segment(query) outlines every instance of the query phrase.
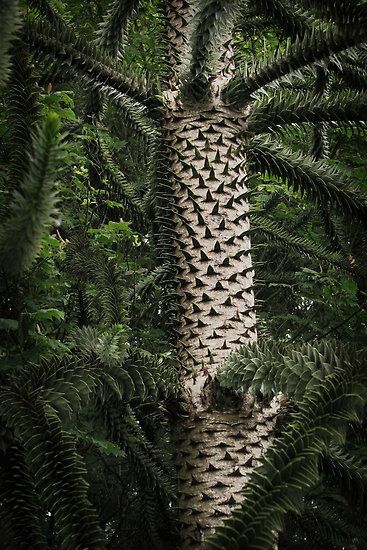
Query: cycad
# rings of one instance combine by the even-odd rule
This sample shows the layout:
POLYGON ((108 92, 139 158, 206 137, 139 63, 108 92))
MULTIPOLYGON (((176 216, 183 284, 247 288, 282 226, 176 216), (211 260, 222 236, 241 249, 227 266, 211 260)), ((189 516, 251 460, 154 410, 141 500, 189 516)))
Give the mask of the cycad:
MULTIPOLYGON (((364 121, 365 94, 330 95, 317 106, 314 85, 319 67, 330 72, 330 79, 348 88, 351 82, 363 88, 366 59, 365 5, 360 1, 318 2, 300 0, 295 11, 287 1, 261 1, 253 8, 250 2, 215 0, 198 1, 170 0, 159 6, 166 23, 165 78, 158 84, 121 63, 127 24, 141 3, 113 1, 98 30, 94 45, 77 35, 46 2, 29 2, 45 20, 26 20, 20 35, 41 68, 44 64, 55 77, 79 75, 90 89, 90 98, 99 100, 92 105, 91 113, 100 112, 99 98, 105 98, 147 149, 150 180, 139 198, 130 193, 118 166, 113 165, 103 149, 96 155, 115 186, 119 185, 131 212, 144 212, 151 223, 157 259, 165 274, 161 301, 184 368, 184 387, 191 405, 190 417, 177 429, 179 470, 184 547, 198 547, 203 537, 230 512, 244 483, 241 470, 233 466, 239 460, 253 461, 243 455, 242 437, 248 438, 249 455, 259 456, 258 440, 251 441, 251 424, 259 423, 263 448, 268 445, 276 410, 258 410, 250 421, 245 413, 212 411, 212 395, 217 368, 236 347, 256 341, 250 234, 250 196, 248 168, 267 173, 286 183, 292 190, 324 210, 325 218, 333 207, 341 215, 364 222, 367 211, 366 197, 351 180, 324 162, 314 160, 316 154, 301 155, 280 143, 290 125, 312 125, 315 132, 325 123, 358 125, 364 121), (292 38, 272 59, 252 60, 238 68, 236 55, 237 21, 253 17, 283 25, 281 30, 292 38), (211 440, 215 448, 227 449, 220 465, 200 446, 211 440), (274 133, 279 131, 280 139, 274 143, 274 133), (298 87, 306 89, 306 93, 292 91, 298 87)), ((323 451, 330 432, 315 421, 310 434, 302 423, 313 400, 338 434, 340 410, 354 410, 347 394, 355 376, 346 365, 345 372, 338 369, 308 394, 289 434, 269 453, 270 459, 247 489, 248 509, 262 477, 270 475, 266 465, 280 460, 286 472, 289 456, 286 446, 299 443, 305 481, 293 480, 297 485, 296 506, 288 496, 279 503, 269 501, 262 533, 260 527, 262 515, 252 519, 255 531, 237 532, 235 536, 255 548, 268 548, 282 524, 282 514, 297 507, 303 489, 316 479, 317 452, 323 451), (313 454, 310 465, 304 464, 311 445, 313 454), (329 410, 329 401, 336 403, 335 410, 329 410)), ((94 280, 109 308, 103 313, 107 326, 120 323, 122 314, 114 288, 114 266, 107 260, 94 280)), ((115 400, 108 401, 108 391, 121 398, 119 381, 106 373, 98 403, 118 443, 125 429, 115 409, 115 400)), ((261 230, 313 255, 336 263, 340 261, 315 245, 288 238, 278 226, 266 220, 261 230)), ((4 228, 2 256, 8 254, 6 235, 20 226, 15 213, 4 228)), ((47 204, 47 215, 38 217, 40 231, 49 221, 53 204, 47 204)), ((18 262, 15 272, 29 266, 36 252, 18 262)), ((54 413, 47 412, 51 433, 59 429, 54 413)), ((226 526, 211 544, 218 547, 226 537, 226 526)), ((236 515, 231 523, 239 526, 244 516, 236 515)), ((101 357, 101 346, 89 349, 101 357)), ((38 233, 33 235, 32 246, 37 248, 38 233)), ((16 14, 10 20, 16 29, 16 14)), ((358 389, 356 400, 364 391, 358 389)))

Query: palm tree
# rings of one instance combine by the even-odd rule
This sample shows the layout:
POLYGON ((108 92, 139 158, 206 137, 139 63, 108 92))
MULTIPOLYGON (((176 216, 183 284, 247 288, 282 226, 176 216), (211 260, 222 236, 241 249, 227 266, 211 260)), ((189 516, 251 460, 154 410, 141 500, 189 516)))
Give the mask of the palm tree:
MULTIPOLYGON (((153 183, 148 197, 159 276, 164 282, 162 303, 182 364, 182 385, 190 404, 188 417, 177 424, 174 435, 179 483, 183 548, 197 548, 242 499, 242 491, 250 471, 272 439, 279 404, 276 400, 265 406, 248 403, 240 409, 233 403, 223 408, 223 396, 216 380, 218 369, 234 350, 257 340, 251 254, 250 200, 251 194, 249 171, 265 171, 286 182, 289 187, 321 208, 329 218, 331 207, 363 224, 367 211, 366 198, 350 178, 318 160, 322 156, 315 153, 324 124, 344 122, 355 124, 366 120, 366 7, 362 2, 347 0, 342 2, 299 0, 296 9, 286 0, 263 0, 253 3, 242 0, 167 0, 158 6, 164 22, 165 78, 156 84, 124 64, 124 47, 129 24, 142 1, 113 0, 98 30, 94 45, 79 37, 46 0, 29 0, 29 5, 42 19, 27 19, 16 36, 31 51, 40 66, 43 61, 54 79, 80 75, 90 90, 86 119, 95 122, 103 113, 103 99, 110 101, 123 121, 138 136, 149 152, 149 164, 153 183), (259 20, 275 25, 291 40, 283 40, 277 54, 270 58, 241 60, 241 41, 259 20), (291 125, 302 125, 313 124, 315 141, 311 156, 295 153, 273 137, 291 125), (319 94, 318 83, 326 72, 342 89, 341 93, 319 94), (345 88, 358 89, 352 93, 343 93, 345 88)), ((317 256, 335 261, 326 251, 308 242, 293 239, 259 213, 254 219, 259 228, 317 256)), ((5 53, 21 22, 14 0, 3 3, 13 29, 5 34, 1 47, 5 53)), ((94 155, 108 163, 105 150, 94 142, 94 155)), ((1 73, 7 78, 9 57, 5 55, 1 73)), ((18 269, 28 266, 33 257, 23 262, 21 249, 18 269)), ((119 169, 106 168, 112 179, 119 169)), ((2 258, 9 257, 5 246, 2 258)), ((127 191, 126 200, 134 201, 127 191)))

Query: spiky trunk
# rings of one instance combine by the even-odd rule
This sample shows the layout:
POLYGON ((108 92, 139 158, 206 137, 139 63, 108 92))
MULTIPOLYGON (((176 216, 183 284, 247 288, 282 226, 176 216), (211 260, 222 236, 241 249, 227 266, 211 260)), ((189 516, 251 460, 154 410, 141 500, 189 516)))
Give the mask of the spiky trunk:
POLYGON ((249 218, 249 192, 242 144, 238 137, 246 128, 248 110, 237 111, 225 105, 221 99, 221 88, 234 71, 232 47, 227 35, 222 37, 216 73, 211 80, 210 92, 201 103, 185 100, 183 72, 176 54, 183 45, 189 17, 188 2, 181 0, 168 2, 168 34, 171 44, 169 59, 171 67, 170 88, 165 94, 166 114, 164 126, 164 136, 169 154, 170 185, 174 196, 174 219, 179 305, 179 353, 187 371, 183 384, 191 402, 191 416, 176 427, 175 435, 180 496, 179 508, 182 519, 182 548, 199 548, 202 542, 240 500, 240 494, 253 463, 262 454, 274 425, 275 409, 217 410, 213 407, 211 391, 217 368, 236 347, 256 340, 249 218))
POLYGON ((181 492, 180 505, 183 521, 183 548, 195 548, 240 499, 240 493, 253 462, 262 453, 273 427, 274 410, 237 412, 213 410, 208 393, 218 367, 233 349, 256 339, 252 268, 250 251, 248 190, 244 158, 236 135, 246 126, 246 113, 237 113, 220 104, 219 98, 213 100, 205 106, 184 106, 174 93, 166 95, 167 107, 165 134, 170 154, 170 175, 175 197, 175 228, 180 302, 179 346, 180 354, 189 372, 184 381, 186 391, 190 397, 192 408, 190 418, 176 429, 177 461, 181 492))

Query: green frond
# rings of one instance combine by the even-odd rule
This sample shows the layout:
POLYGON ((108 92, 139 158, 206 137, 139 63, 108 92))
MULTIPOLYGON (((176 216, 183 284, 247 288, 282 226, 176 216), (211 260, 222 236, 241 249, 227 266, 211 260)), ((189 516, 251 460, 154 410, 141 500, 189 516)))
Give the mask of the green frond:
POLYGON ((264 18, 270 23, 281 29, 288 36, 296 37, 297 36, 302 36, 311 30, 312 26, 312 20, 309 15, 303 12, 298 6, 290 5, 287 1, 281 0, 260 0, 255 3, 251 3, 249 7, 251 12, 264 18))
POLYGON ((25 37, 28 43, 36 52, 38 56, 48 61, 57 61, 58 70, 64 75, 74 71, 80 72, 82 76, 88 83, 96 88, 106 87, 128 96, 138 102, 143 103, 156 95, 155 89, 148 86, 143 82, 136 82, 133 78, 123 75, 112 59, 102 54, 96 47, 80 37, 76 37, 72 30, 61 28, 52 28, 44 23, 27 23, 25 30, 25 37))
POLYGON ((293 94, 281 92, 272 96, 263 93, 255 104, 249 119, 248 131, 255 134, 259 134, 270 131, 276 132, 280 126, 291 124, 301 124, 305 123, 314 124, 325 123, 351 126, 367 122, 366 110, 367 104, 367 94, 363 92, 359 94, 340 94, 321 99, 315 94, 293 94))
POLYGON ((233 77, 223 91, 223 99, 227 104, 239 107, 246 105, 251 99, 253 93, 272 83, 314 63, 319 62, 332 55, 357 45, 366 40, 367 33, 357 25, 349 28, 348 36, 333 29, 314 29, 302 38, 293 42, 289 42, 285 52, 280 54, 271 62, 267 59, 262 63, 254 63, 247 73, 233 77))
POLYGON ((260 466, 254 469, 247 482, 243 494, 244 500, 240 508, 236 509, 207 543, 208 548, 220 550, 238 550, 242 548, 249 550, 267 550, 275 543, 278 532, 284 528, 284 516, 289 512, 299 513, 303 506, 303 497, 306 491, 319 480, 318 461, 320 453, 324 451, 332 438, 343 440, 347 422, 361 419, 366 392, 366 380, 361 363, 353 366, 346 362, 340 368, 334 368, 332 373, 307 392, 299 405, 299 411, 293 414, 291 424, 273 444, 260 461, 260 466))
POLYGON ((326 482, 334 487, 342 493, 353 504, 359 506, 364 504, 367 499, 367 474, 365 464, 358 458, 353 456, 345 449, 334 446, 323 453, 321 459, 321 470, 326 482))
POLYGON ((45 232, 52 225, 55 212, 57 197, 54 183, 59 165, 61 147, 58 135, 59 129, 59 120, 56 114, 49 114, 34 136, 32 142, 32 151, 29 157, 29 167, 19 191, 15 191, 9 209, 9 213, 0 232, 0 265, 4 271, 14 274, 18 274, 29 268, 39 252, 42 238, 45 232))
POLYGON ((17 32, 20 27, 20 13, 17 0, 2 0, 0 7, 0 86, 4 85, 8 79, 10 63, 10 58, 9 49, 10 51, 12 41, 15 37, 17 32))
POLYGON ((54 5, 53 5, 47 0, 27 0, 28 5, 33 9, 37 10, 37 11, 41 16, 46 18, 52 25, 65 26, 66 24, 62 17, 57 10, 54 5))
MULTIPOLYGON (((318 499, 317 496, 312 500, 312 490, 311 495, 306 497, 304 503, 304 508, 299 515, 291 514, 296 532, 296 539, 292 538, 289 542, 293 547, 295 540, 299 540, 304 541, 305 549, 311 546, 313 550, 319 550, 340 549, 347 548, 358 533, 356 527, 348 522, 342 509, 331 502, 327 502, 326 499, 318 499)), ((294 546, 298 549, 298 545, 294 546)), ((281 539, 283 543, 282 535, 281 539)))
POLYGON ((321 16, 327 18, 349 30, 349 25, 358 25, 361 27, 365 26, 367 22, 367 8, 364 2, 360 0, 298 0, 298 3, 307 10, 312 10, 321 16))
POLYGON ((76 413, 89 402, 96 390, 99 381, 97 367, 91 362, 84 362, 77 357, 66 356, 62 358, 54 357, 48 360, 42 360, 37 364, 28 365, 18 373, 11 377, 10 381, 15 387, 26 391, 36 399, 48 404, 57 413, 60 418, 66 418, 76 413))
POLYGON ((190 62, 183 89, 183 93, 184 97, 190 100, 199 101, 205 99, 209 93, 210 85, 210 80, 213 75, 223 54, 222 50, 226 40, 229 44, 231 27, 233 27, 239 7, 239 0, 197 0, 196 13, 191 24, 193 28, 192 33, 189 39, 191 43, 190 54, 190 62))
POLYGON ((98 291, 98 298, 100 302, 104 322, 108 325, 114 325, 123 324, 126 318, 126 313, 125 309, 126 305, 126 297, 123 283, 119 272, 115 263, 112 259, 101 259, 98 268, 95 272, 95 281, 98 291))
POLYGON ((30 68, 27 62, 27 52, 19 43, 12 58, 12 69, 10 79, 8 84, 7 105, 8 123, 10 131, 10 158, 9 179, 12 183, 12 189, 18 189, 23 180, 29 165, 29 157, 26 153, 30 151, 32 135, 40 115, 40 107, 35 89, 35 82, 30 68))
POLYGON ((121 121, 130 128, 153 150, 156 148, 155 142, 157 141, 158 134, 156 125, 148 115, 149 115, 148 109, 139 103, 135 102, 125 95, 114 90, 108 87, 101 86, 99 89, 113 104, 121 118, 121 121))
POLYGON ((348 88, 356 90, 356 91, 365 92, 367 85, 367 73, 366 69, 362 67, 354 66, 345 62, 340 63, 338 62, 333 63, 332 59, 328 66, 331 71, 339 78, 340 78, 343 84, 348 88))
POLYGON ((218 380, 223 387, 239 392, 249 391, 255 395, 260 393, 265 397, 270 397, 278 392, 284 393, 296 401, 300 400, 306 392, 319 384, 319 382, 348 360, 349 356, 355 358, 354 350, 335 342, 328 342, 324 341, 314 345, 301 343, 297 345, 277 343, 275 342, 255 344, 243 347, 231 354, 218 373, 218 380))
POLYGON ((287 249, 293 250, 301 254, 327 262, 341 268, 347 269, 350 267, 343 264, 342 257, 336 253, 332 253, 319 244, 312 241, 304 237, 296 236, 279 223, 264 216, 259 213, 252 213, 251 217, 252 227, 252 231, 263 236, 268 239, 278 243, 287 249))
POLYGON ((112 0, 109 7, 97 32, 97 36, 96 43, 97 47, 104 49, 111 57, 117 57, 119 53, 121 53, 131 19, 142 0, 112 0))
POLYGON ((295 192, 299 192, 319 205, 329 203, 338 208, 340 213, 346 216, 354 216, 362 221, 366 220, 367 206, 366 199, 362 192, 358 190, 349 178, 339 171, 320 162, 314 162, 312 158, 292 151, 280 145, 254 139, 251 145, 244 147, 250 161, 256 171, 262 171, 280 178, 288 184, 295 192))
POLYGON ((152 443, 150 443, 131 409, 130 413, 126 420, 127 420, 126 430, 124 436, 126 451, 130 458, 131 464, 135 466, 132 470, 132 475, 137 478, 148 488, 155 491, 161 495, 173 499, 175 496, 175 487, 171 477, 172 471, 168 472, 165 471, 165 466, 161 461, 160 457, 152 443))
POLYGON ((41 502, 37 494, 34 479, 28 463, 24 448, 15 440, 8 448, 5 454, 1 456, 0 480, 0 499, 1 503, 0 512, 0 530, 1 542, 3 550, 27 550, 31 548, 35 550, 47 550, 45 534, 46 521, 42 518, 46 511, 42 509, 41 502))
POLYGON ((33 400, 31 396, 20 389, 1 387, 0 392, 1 397, 0 414, 15 431, 17 437, 26 450, 29 464, 33 473, 38 494, 45 507, 51 514, 54 520, 55 534, 61 549, 66 550, 75 550, 89 547, 101 550, 105 547, 103 535, 98 525, 97 517, 87 497, 88 486, 85 478, 86 472, 81 458, 75 450, 75 441, 68 433, 63 430, 59 419, 53 408, 39 400, 33 400))

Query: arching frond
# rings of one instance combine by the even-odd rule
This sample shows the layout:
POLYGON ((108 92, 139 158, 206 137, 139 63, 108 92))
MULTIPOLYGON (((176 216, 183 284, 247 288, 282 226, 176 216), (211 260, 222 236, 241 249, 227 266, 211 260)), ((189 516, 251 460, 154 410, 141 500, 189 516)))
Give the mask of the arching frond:
POLYGON ((56 114, 49 114, 43 123, 39 128, 32 141, 32 148, 29 158, 29 167, 19 191, 15 192, 9 208, 8 216, 4 223, 0 233, 0 263, 3 270, 10 273, 18 274, 28 269, 39 252, 41 240, 44 233, 52 225, 57 197, 54 184, 59 166, 61 148, 59 134, 59 120, 56 114))
MULTIPOLYGON (((333 342, 323 342, 319 344, 303 344, 295 345, 272 342, 251 345, 240 349, 232 354, 219 372, 218 378, 221 385, 236 391, 244 392, 248 391, 268 397, 282 392, 298 402, 304 396, 305 392, 316 386, 344 362, 349 360, 348 352, 344 347, 333 342)), ((353 348, 349 353, 353 355, 353 348)))
POLYGON ((254 64, 246 74, 233 77, 223 92, 223 97, 226 103, 240 107, 246 105, 254 92, 313 63, 321 61, 331 55, 360 44, 367 39, 367 33, 357 25, 350 28, 350 32, 346 35, 332 29, 317 29, 306 35, 301 39, 297 39, 294 43, 289 43, 285 53, 279 54, 271 63, 267 60, 263 63, 254 64))
POLYGON ((37 490, 41 500, 54 517, 55 532, 60 548, 74 550, 83 547, 92 547, 102 550, 104 546, 103 534, 99 528, 96 514, 88 500, 87 493, 88 486, 85 479, 85 469, 82 461, 75 449, 75 443, 72 437, 62 429, 60 421, 53 408, 41 402, 32 400, 29 394, 17 388, 8 388, 2 387, 0 391, 1 397, 1 415, 15 431, 26 451, 33 473, 37 490))
POLYGON ((362 221, 366 219, 367 202, 365 197, 345 175, 334 169, 320 162, 316 163, 309 157, 294 152, 277 144, 253 139, 252 145, 244 147, 255 170, 263 171, 280 178, 296 191, 308 197, 317 204, 322 204, 326 201, 339 208, 339 212, 346 216, 351 215, 355 216, 362 221))
POLYGON ((112 57, 116 57, 122 50, 129 24, 141 1, 142 0, 112 0, 107 12, 105 15, 97 33, 96 46, 103 49, 112 57))
POLYGON ((347 361, 341 361, 341 367, 334 367, 333 372, 307 392, 299 405, 299 412, 293 413, 291 424, 273 444, 260 461, 260 466, 254 470, 245 487, 243 505, 234 511, 231 517, 225 521, 223 526, 218 528, 215 535, 208 541, 208 548, 225 550, 270 548, 274 543, 278 532, 283 529, 285 514, 290 511, 298 513, 303 505, 303 494, 318 481, 318 461, 320 453, 324 451, 332 438, 343 439, 347 422, 361 419, 366 392, 366 380, 361 362, 354 356, 356 362, 353 366, 347 361))
POLYGON ((62 17, 55 7, 55 6, 51 4, 48 0, 27 0, 30 7, 36 10, 40 15, 48 20, 52 25, 65 27, 66 24, 62 17))
POLYGON ((0 480, 0 498, 1 502, 0 517, 1 522, 0 531, 3 550, 11 550, 15 547, 20 550, 26 550, 30 547, 35 550, 47 550, 45 533, 46 521, 41 517, 45 515, 46 511, 42 509, 41 502, 36 491, 34 476, 31 471, 24 448, 15 440, 1 457, 0 480))
POLYGON ((255 3, 250 3, 249 7, 250 11, 265 18, 270 23, 281 29, 288 36, 296 37, 297 36, 302 36, 312 28, 312 21, 309 15, 303 12, 298 6, 290 5, 287 1, 281 0, 260 0, 255 3))
POLYGON ((322 99, 314 94, 293 94, 281 92, 273 96, 263 94, 255 105, 250 117, 248 130, 256 134, 271 131, 275 131, 281 126, 289 124, 296 124, 309 123, 316 124, 324 122, 340 124, 348 126, 366 122, 367 94, 341 94, 322 99))
POLYGON ((231 28, 234 24, 235 16, 238 12, 239 4, 239 0, 197 0, 197 12, 194 17, 192 24, 193 30, 190 40, 192 42, 190 52, 191 57, 183 92, 186 97, 195 101, 199 101, 205 98, 209 91, 210 85, 210 78, 215 74, 221 55, 224 62, 230 63, 231 59, 225 60, 225 51, 222 51, 226 40, 229 45, 231 28))
POLYGON ((321 460, 321 470, 325 478, 326 482, 330 484, 341 492, 344 496, 348 498, 351 503, 361 506, 367 499, 367 475, 365 465, 359 458, 353 456, 345 449, 334 446, 323 453, 321 460))
POLYGON ((8 86, 8 100, 7 104, 8 108, 8 121, 10 132, 10 158, 9 177, 12 189, 19 189, 28 168, 29 162, 29 157, 25 152, 30 151, 32 135, 40 115, 40 107, 35 87, 35 81, 32 75, 31 70, 27 62, 27 51, 18 44, 12 59, 12 68, 11 75, 8 86))
MULTIPOLYGON (((342 258, 338 254, 332 253, 320 245, 304 237, 296 236, 279 223, 264 216, 256 212, 251 215, 252 232, 258 233, 275 242, 277 242, 286 248, 291 249, 301 254, 324 261, 339 267, 343 267, 342 258)), ((350 267, 344 264, 344 269, 348 269, 350 267)))
POLYGON ((17 0, 3 0, 0 6, 0 85, 5 84, 9 75, 10 57, 9 52, 12 40, 15 38, 16 33, 20 26, 20 13, 17 0))
POLYGON ((76 38, 72 31, 59 28, 54 29, 43 23, 27 23, 26 28, 26 39, 31 47, 36 50, 37 55, 49 61, 57 60, 58 70, 67 75, 70 70, 80 72, 87 82, 97 88, 104 86, 111 88, 130 97, 135 101, 143 103, 149 98, 154 97, 156 91, 142 82, 138 82, 133 78, 124 75, 118 70, 111 59, 99 53, 94 45, 90 45, 80 37, 76 38))
POLYGON ((367 23, 367 8, 363 0, 342 0, 338 1, 334 0, 298 0, 299 4, 308 10, 313 10, 319 15, 330 18, 336 23, 344 26, 352 24, 356 24, 362 27, 367 23))

